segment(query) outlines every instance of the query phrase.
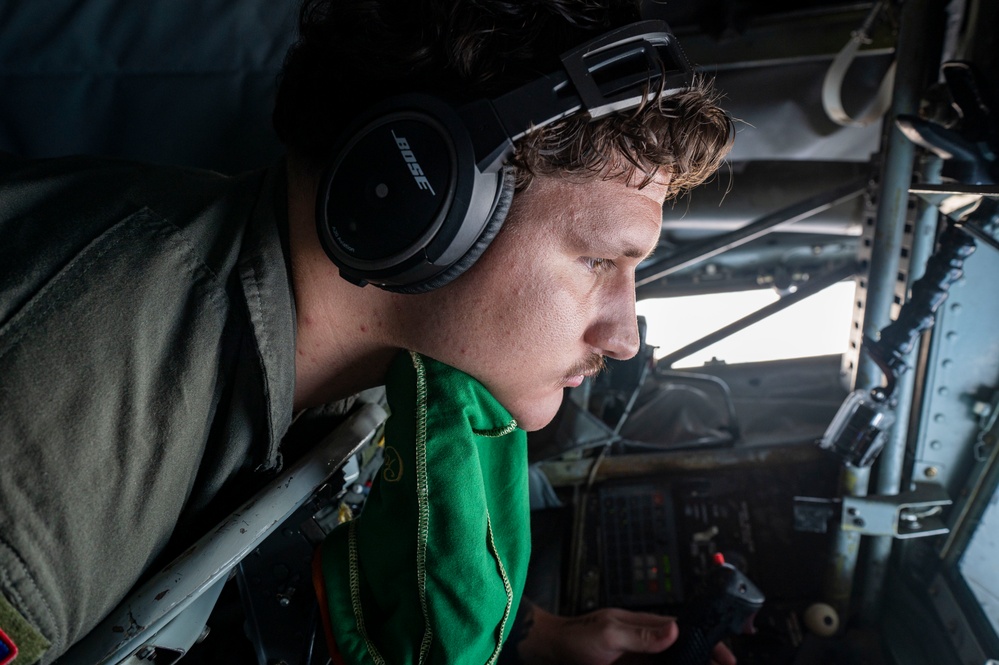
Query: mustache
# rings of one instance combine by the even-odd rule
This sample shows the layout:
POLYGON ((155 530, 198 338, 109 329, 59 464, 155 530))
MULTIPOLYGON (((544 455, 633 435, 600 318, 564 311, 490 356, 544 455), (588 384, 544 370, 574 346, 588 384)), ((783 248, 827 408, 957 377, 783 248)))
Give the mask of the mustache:
POLYGON ((586 358, 573 366, 567 374, 568 377, 582 375, 591 376, 605 370, 607 366, 603 355, 597 354, 591 354, 586 358))

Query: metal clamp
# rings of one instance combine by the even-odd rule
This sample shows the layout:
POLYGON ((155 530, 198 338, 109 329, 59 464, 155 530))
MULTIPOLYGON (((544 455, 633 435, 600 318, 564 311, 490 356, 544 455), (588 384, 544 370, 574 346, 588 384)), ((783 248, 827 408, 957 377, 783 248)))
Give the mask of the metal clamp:
POLYGON ((842 514, 842 529, 859 533, 863 535, 886 536, 904 539, 944 534, 949 532, 949 528, 942 519, 943 507, 951 505, 952 501, 942 486, 931 483, 916 483, 914 491, 893 495, 851 496, 843 497, 842 514))

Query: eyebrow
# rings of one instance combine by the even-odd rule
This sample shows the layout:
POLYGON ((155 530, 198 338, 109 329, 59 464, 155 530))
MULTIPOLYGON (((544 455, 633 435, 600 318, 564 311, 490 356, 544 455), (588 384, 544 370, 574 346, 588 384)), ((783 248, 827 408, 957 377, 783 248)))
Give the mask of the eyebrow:
MULTIPOLYGON (((608 243, 608 246, 612 248, 622 256, 633 259, 637 259, 640 262, 646 260, 652 256, 658 247, 658 241, 650 250, 646 251, 626 238, 616 238, 608 243)), ((579 229, 575 227, 571 227, 567 233, 566 240, 574 249, 573 251, 592 251, 591 246, 592 240, 586 237, 586 233, 581 233, 579 229)))
POLYGON ((637 259, 640 261, 644 261, 652 257, 658 247, 658 243, 647 252, 644 252, 640 249, 636 247, 627 247, 621 252, 625 257, 637 259))

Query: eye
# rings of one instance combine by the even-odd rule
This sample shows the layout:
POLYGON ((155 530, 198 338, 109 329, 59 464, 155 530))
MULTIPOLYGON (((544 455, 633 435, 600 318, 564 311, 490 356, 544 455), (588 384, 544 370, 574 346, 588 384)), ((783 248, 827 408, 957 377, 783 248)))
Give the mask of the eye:
POLYGON ((582 257, 581 259, 588 269, 593 272, 603 272, 613 267, 614 265, 613 261, 608 259, 593 257, 582 257))

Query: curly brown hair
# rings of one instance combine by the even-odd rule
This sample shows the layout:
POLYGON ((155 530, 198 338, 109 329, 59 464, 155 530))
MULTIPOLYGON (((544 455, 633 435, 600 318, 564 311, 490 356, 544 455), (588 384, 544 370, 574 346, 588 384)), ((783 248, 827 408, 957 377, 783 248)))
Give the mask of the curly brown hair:
MULTIPOLYGON (((391 94, 420 91, 459 101, 502 93, 559 67, 561 53, 609 29, 638 19, 636 3, 617 0, 305 0, 300 13, 300 36, 286 57, 273 118, 275 128, 292 155, 316 172, 324 166, 339 130, 354 117, 359 100, 367 105, 391 94)), ((573 116, 531 132, 517 142, 513 159, 519 189, 537 175, 636 179, 643 186, 665 171, 669 173, 674 196, 704 181, 718 168, 731 146, 731 124, 709 82, 699 78, 689 90, 675 95, 656 95, 639 108, 591 122, 585 114, 573 116)))

